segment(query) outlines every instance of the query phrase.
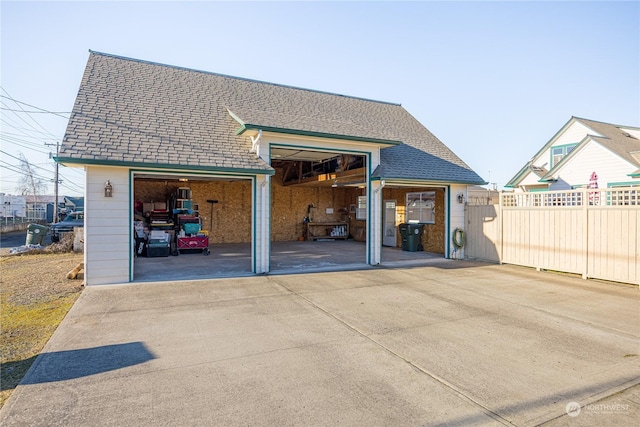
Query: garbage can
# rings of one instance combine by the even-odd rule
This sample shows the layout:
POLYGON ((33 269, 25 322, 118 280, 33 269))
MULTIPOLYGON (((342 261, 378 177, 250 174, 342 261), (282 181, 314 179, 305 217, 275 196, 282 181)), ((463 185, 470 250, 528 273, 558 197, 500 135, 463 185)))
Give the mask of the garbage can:
POLYGON ((37 224, 29 224, 27 228, 26 245, 42 245, 48 230, 48 227, 37 224))
POLYGON ((415 252, 421 250, 421 237, 424 225, 425 224, 408 223, 404 223, 399 225, 402 242, 402 251, 408 251, 415 252))

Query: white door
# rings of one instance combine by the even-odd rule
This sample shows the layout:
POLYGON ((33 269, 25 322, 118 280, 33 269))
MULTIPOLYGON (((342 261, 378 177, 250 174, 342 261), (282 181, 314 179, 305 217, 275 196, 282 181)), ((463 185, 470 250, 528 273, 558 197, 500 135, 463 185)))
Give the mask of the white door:
POLYGON ((395 247, 397 243, 396 236, 397 231, 396 222, 396 200, 384 200, 384 227, 383 246, 388 246, 395 247))

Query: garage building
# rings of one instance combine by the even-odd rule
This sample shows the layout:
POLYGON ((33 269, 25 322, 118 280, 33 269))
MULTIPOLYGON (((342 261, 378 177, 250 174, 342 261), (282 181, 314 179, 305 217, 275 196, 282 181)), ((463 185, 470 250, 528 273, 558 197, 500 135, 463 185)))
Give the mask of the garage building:
POLYGON ((262 274, 277 271, 275 258, 282 243, 282 259, 304 258, 307 262, 331 243, 329 256, 345 259, 356 250, 361 265, 385 264, 385 250, 416 252, 448 258, 463 256, 450 242, 455 227, 464 228, 464 203, 467 185, 486 184, 479 176, 400 105, 193 70, 91 51, 57 161, 65 166, 85 168, 85 276, 87 285, 118 283, 145 280, 145 271, 159 270, 180 260, 182 278, 190 278, 195 270, 216 278, 237 252, 246 251, 246 263, 236 273, 262 274), (418 236, 407 243, 407 227, 418 236), (196 269, 184 263, 200 263, 196 269))

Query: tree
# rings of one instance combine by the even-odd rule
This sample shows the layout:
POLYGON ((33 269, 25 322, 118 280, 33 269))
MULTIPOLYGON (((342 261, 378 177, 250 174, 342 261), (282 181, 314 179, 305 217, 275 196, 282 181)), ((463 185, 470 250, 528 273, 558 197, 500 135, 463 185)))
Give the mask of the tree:
POLYGON ((23 153, 20 153, 20 164, 19 166, 22 172, 22 174, 19 179, 16 191, 23 196, 32 195, 36 198, 40 194, 47 192, 47 186, 46 181, 35 173, 34 168, 26 158, 23 153))

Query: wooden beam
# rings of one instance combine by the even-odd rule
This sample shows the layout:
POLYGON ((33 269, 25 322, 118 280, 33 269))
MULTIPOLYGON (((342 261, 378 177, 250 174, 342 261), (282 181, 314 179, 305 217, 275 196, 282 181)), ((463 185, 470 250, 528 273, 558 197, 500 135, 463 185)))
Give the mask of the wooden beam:
POLYGON ((331 186, 337 179, 339 184, 341 180, 346 181, 351 180, 356 181, 360 179, 364 180, 366 172, 366 167, 345 171, 322 174, 312 177, 304 178, 300 178, 296 181, 283 182, 283 186, 299 185, 304 186, 315 186, 320 187, 331 186))

